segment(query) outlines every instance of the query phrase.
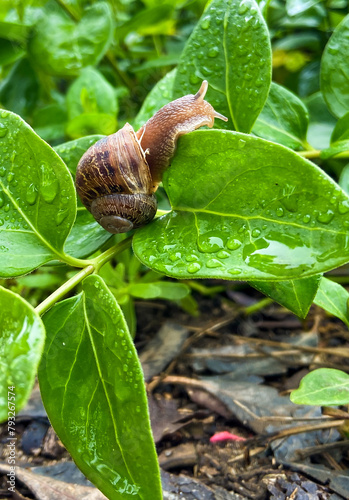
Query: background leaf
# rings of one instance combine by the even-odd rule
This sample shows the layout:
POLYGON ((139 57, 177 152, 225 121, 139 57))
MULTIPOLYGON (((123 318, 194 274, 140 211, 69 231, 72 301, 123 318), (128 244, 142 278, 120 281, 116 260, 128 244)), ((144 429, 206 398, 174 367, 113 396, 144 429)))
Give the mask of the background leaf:
POLYGON ((124 499, 126 491, 131 498, 161 500, 161 489, 156 455, 150 429, 146 397, 141 367, 123 316, 115 300, 100 277, 91 276, 83 281, 83 292, 79 295, 56 304, 44 317, 48 337, 42 362, 39 371, 40 386, 45 407, 55 430, 81 470, 111 500, 124 499))
POLYGON ((330 110, 336 117, 340 118, 349 111, 349 65, 347 65, 349 49, 349 14, 343 20, 336 28, 325 48, 322 56, 321 69, 321 88, 326 102, 330 110))
POLYGON ((253 128, 253 133, 268 140, 273 141, 296 150, 306 148, 306 139, 308 124, 308 113, 306 108, 300 99, 294 94, 277 83, 272 83, 270 87, 268 98, 253 128))
POLYGON ((45 328, 40 318, 32 307, 23 298, 9 290, 0 287, 0 301, 1 305, 0 312, 0 422, 8 419, 8 386, 14 386, 15 400, 15 414, 21 410, 29 398, 34 382, 37 369, 44 346, 45 336, 45 328))
POLYGON ((321 276, 311 276, 313 277, 296 280, 288 281, 266 282, 268 281, 255 281, 249 282, 249 284, 291 311, 298 316, 302 318, 306 317, 312 304, 318 289, 321 276))
POLYGON ((329 279, 323 277, 320 282, 320 286, 314 299, 315 304, 321 307, 331 314, 339 318, 349 327, 349 319, 348 306, 349 294, 345 288, 339 284, 329 279))
POLYGON ((326 368, 321 368, 306 375, 302 380, 298 389, 291 392, 290 398, 292 402, 297 404, 318 405, 326 406, 331 405, 345 405, 349 403, 349 375, 339 370, 326 368))
POLYGON ((85 10, 84 14, 78 24, 71 20, 62 9, 52 9, 52 4, 45 10, 44 14, 36 25, 32 36, 29 42, 29 53, 35 64, 48 74, 58 76, 77 75, 81 68, 98 63, 106 52, 112 40, 113 16, 108 3, 101 1, 85 10))
POLYGON ((76 212, 76 198, 74 186, 70 175, 64 163, 48 144, 43 141, 19 116, 4 110, 0 112, 0 253, 0 275, 4 277, 16 276, 24 274, 53 259, 64 258, 63 246, 72 226, 76 212))
POLYGON ((272 82, 267 100, 263 109, 258 117, 253 129, 253 133, 263 138, 279 143, 296 150, 306 148, 307 144, 306 139, 308 123, 308 113, 306 107, 296 95, 280 85, 272 82))
POLYGON ((178 65, 175 79, 174 92, 175 97, 197 92, 202 80, 207 79, 210 85, 207 94, 207 99, 216 110, 229 118, 228 128, 234 128, 243 132, 250 132, 257 117, 263 107, 267 97, 271 80, 271 53, 269 37, 267 27, 255 1, 251 0, 213 0, 208 6, 185 46, 178 65))
POLYGON ((160 108, 169 103, 172 99, 173 87, 176 74, 176 70, 174 69, 165 75, 153 88, 149 93, 144 101, 140 110, 133 122, 133 126, 135 130, 140 129, 146 121, 154 115, 160 108))
POLYGON ((252 280, 296 279, 321 273, 349 261, 349 198, 333 181, 316 166, 288 149, 261 139, 234 132, 202 130, 180 137, 177 153, 163 180, 173 211, 138 231, 133 239, 134 250, 141 261, 156 271, 179 278, 197 277, 252 280))
POLYGON ((118 105, 116 97, 115 90, 99 71, 92 67, 89 67, 82 70, 79 77, 75 80, 69 88, 66 97, 67 106, 69 119, 72 119, 84 113, 104 113, 109 114, 115 118, 118 111, 118 105))

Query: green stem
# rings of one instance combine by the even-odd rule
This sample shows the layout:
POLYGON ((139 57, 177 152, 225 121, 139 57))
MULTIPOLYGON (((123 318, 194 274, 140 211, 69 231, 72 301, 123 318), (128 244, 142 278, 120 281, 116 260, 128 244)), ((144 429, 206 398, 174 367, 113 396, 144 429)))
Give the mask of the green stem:
POLYGON ((58 301, 60 300, 86 277, 91 274, 99 271, 100 268, 113 257, 123 251, 131 245, 132 235, 107 250, 96 258, 90 261, 84 261, 70 257, 65 261, 72 265, 80 267, 82 263, 87 264, 86 267, 77 273, 48 297, 41 303, 35 309, 38 314, 42 315, 58 301))
POLYGON ((131 236, 111 247, 92 261, 94 265, 96 273, 98 273, 101 267, 115 256, 131 246, 131 244, 133 236, 131 236))
POLYGON ((94 272, 94 265, 89 265, 81 270, 65 283, 54 292, 35 308, 36 312, 40 315, 43 315, 49 309, 58 301, 61 299, 79 283, 86 277, 94 272))
POLYGON ((254 313, 273 303, 274 301, 270 298, 267 297, 262 299, 256 303, 250 306, 246 307, 243 311, 243 312, 245 315, 249 315, 254 313))
POLYGON ((296 152, 301 156, 307 158, 319 158, 321 153, 321 150, 319 150, 313 149, 315 150, 311 150, 296 152))

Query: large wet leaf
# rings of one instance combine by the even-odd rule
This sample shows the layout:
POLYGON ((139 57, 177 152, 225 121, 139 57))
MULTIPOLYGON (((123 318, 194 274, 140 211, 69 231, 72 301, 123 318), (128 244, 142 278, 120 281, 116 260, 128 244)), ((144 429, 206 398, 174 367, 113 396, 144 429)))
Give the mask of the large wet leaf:
POLYGON ((253 128, 253 133, 261 137, 284 145, 292 149, 302 149, 307 146, 306 139, 308 123, 308 113, 306 107, 296 95, 280 85, 272 82, 266 103, 253 128))
POLYGON ((29 52, 31 57, 35 62, 45 73, 57 76, 77 75, 82 68, 99 62, 106 52, 112 40, 112 13, 109 5, 102 1, 96 3, 86 10, 79 23, 75 23, 63 10, 59 10, 51 5, 47 8, 35 27, 34 32, 29 42, 29 52))
POLYGON ((341 117, 349 111, 349 67, 348 63, 349 43, 349 16, 348 14, 336 28, 326 46, 322 56, 321 67, 321 87, 326 103, 333 114, 338 117, 341 117))
MULTIPOLYGON (((64 249, 66 253, 77 258, 82 258, 90 255, 102 246, 107 240, 111 238, 111 234, 106 231, 97 223, 93 217, 82 204, 81 200, 78 197, 77 204, 77 216, 71 231, 66 241, 64 249)), ((54 149, 64 161, 72 175, 74 179, 78 162, 87 149, 104 136, 100 135, 92 135, 58 145, 54 149)))
POLYGON ((255 288, 290 310, 299 317, 305 318, 308 313, 318 289, 321 276, 314 276, 302 279, 287 281, 277 281, 273 282, 261 281, 254 281, 248 283, 255 288))
POLYGON ((40 386, 44 404, 55 430, 81 470, 110 500, 116 500, 127 497, 144 500, 148 499, 161 500, 161 489, 156 455, 151 433, 142 371, 136 351, 119 307, 102 279, 96 275, 84 280, 82 294, 55 305, 44 317, 48 337, 39 371, 40 386))
POLYGON ((348 307, 349 293, 343 286, 329 279, 323 277, 321 280, 320 285, 314 300, 315 304, 321 307, 331 314, 339 318, 349 327, 349 314, 348 307))
MULTIPOLYGON (((208 6, 184 48, 177 70, 174 89, 175 97, 180 97, 185 94, 196 93, 202 80, 207 79, 210 85, 207 95, 207 99, 216 110, 229 118, 227 128, 234 128, 243 132, 250 132, 257 117, 263 107, 267 97, 271 80, 271 53, 268 29, 255 1, 251 0, 213 0, 208 6)), ((224 123, 219 126, 225 127, 224 123)))
POLYGON ((334 369, 325 368, 321 368, 306 375, 302 380, 298 389, 293 391, 290 396, 292 402, 297 404, 316 405, 345 405, 349 403, 349 375, 342 371, 334 369))
POLYGON ((162 273, 179 278, 203 277, 248 280, 289 280, 315 275, 336 267, 349 261, 349 197, 321 169, 285 147, 254 137, 234 132, 202 130, 180 137, 177 153, 165 174, 163 182, 171 203, 172 211, 136 232, 134 239, 134 249, 137 255, 146 265, 162 273))
POLYGON ((33 386, 37 369, 44 346, 45 336, 45 328, 40 318, 30 304, 18 295, 0 286, 0 413, 0 422, 7 420, 9 415, 15 415, 25 405, 33 386), (14 397, 7 392, 12 392, 14 397))
POLYGON ((0 115, 0 275, 6 277, 24 274, 53 259, 64 259, 63 245, 69 233, 76 215, 76 203, 75 190, 71 176, 63 162, 50 146, 41 139, 18 115, 2 110, 0 115))

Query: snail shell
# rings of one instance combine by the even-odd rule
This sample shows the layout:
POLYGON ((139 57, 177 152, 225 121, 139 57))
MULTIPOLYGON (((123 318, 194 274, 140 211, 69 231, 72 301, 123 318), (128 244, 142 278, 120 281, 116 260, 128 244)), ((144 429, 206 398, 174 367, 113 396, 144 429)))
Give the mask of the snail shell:
POLYGON ((83 203, 102 227, 112 233, 120 233, 144 226, 154 218, 157 208, 157 203, 154 194, 175 150, 177 140, 179 136, 205 125, 212 127, 216 117, 226 121, 224 116, 216 112, 210 104, 204 100, 208 85, 205 80, 197 94, 184 96, 164 106, 136 133, 128 123, 117 132, 98 141, 85 152, 78 164, 76 175, 76 189, 83 203))

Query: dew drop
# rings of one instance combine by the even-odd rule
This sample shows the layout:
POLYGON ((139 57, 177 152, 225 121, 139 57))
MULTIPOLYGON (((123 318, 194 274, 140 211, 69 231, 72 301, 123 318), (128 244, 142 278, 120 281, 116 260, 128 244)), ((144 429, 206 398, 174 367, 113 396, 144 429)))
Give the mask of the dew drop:
POLYGON ((230 255, 229 253, 224 250, 222 250, 217 253, 217 257, 221 259, 225 259, 229 257, 230 255))
POLYGON ((2 123, 0 123, 0 138, 1 138, 5 137, 8 132, 8 128, 2 123))
POLYGON ((174 262, 180 259, 181 259, 181 254, 180 252, 176 252, 176 253, 171 254, 169 257, 172 262, 174 262))
POLYGON ((228 273, 232 275, 236 275, 240 274, 241 270, 236 268, 231 268, 233 269, 229 269, 228 272, 228 273))
POLYGON ((5 175, 6 171, 5 167, 3 166, 1 167, 0 168, 0 176, 3 177, 5 175))
POLYGON ((232 238, 230 238, 227 243, 227 248, 230 250, 235 250, 239 248, 242 244, 240 240, 232 238))
POLYGON ((253 229, 252 234, 252 236, 256 238, 260 236, 261 232, 260 230, 256 228, 257 229, 253 229))
POLYGON ((278 207, 276 211, 276 215, 279 217, 282 217, 284 215, 284 211, 282 207, 278 207))
POLYGON ((309 214, 305 214, 307 215, 304 215, 302 221, 303 219, 303 223, 309 223, 310 219, 311 221, 311 216, 309 214))
POLYGON ((199 257, 197 255, 193 254, 186 256, 185 260, 188 262, 195 262, 199 260, 199 257))
POLYGON ((4 204, 4 199, 0 194, 0 208, 2 208, 4 204))
POLYGON ((44 200, 48 203, 52 203, 56 196, 58 191, 58 180, 55 173, 51 167, 45 163, 40 164, 40 173, 41 179, 40 188, 40 192, 44 200))
POLYGON ((1 118, 6 118, 8 116, 9 112, 5 110, 4 109, 1 113, 1 118))
POLYGON ((9 212, 10 208, 10 205, 7 203, 4 208, 5 213, 6 212, 9 212))
POLYGON ((59 225, 60 225, 67 216, 69 212, 69 210, 67 209, 61 209, 57 212, 56 219, 55 218, 57 227, 59 225))
POLYGON ((7 180, 10 184, 11 183, 13 179, 15 174, 13 173, 15 172, 9 172, 7 176, 7 180))
POLYGON ((37 188, 34 183, 31 183, 28 188, 27 190, 26 197, 27 202, 31 205, 33 205, 35 202, 37 198, 38 191, 37 188))
POLYGON ((208 17, 204 19, 203 20, 200 25, 203 30, 207 30, 210 26, 210 18, 208 17))
POLYGON ((243 0, 240 5, 238 9, 238 13, 241 15, 245 14, 248 10, 248 6, 243 0))
POLYGON ((218 56, 216 55, 218 55, 220 51, 218 47, 212 47, 208 52, 208 56, 211 58, 214 58, 218 56))
POLYGON ((238 144, 238 148, 241 149, 246 145, 246 141, 242 139, 239 139, 238 144))
POLYGON ((343 215, 349 211, 349 201, 347 200, 343 200, 345 201, 339 202, 338 207, 338 212, 343 215))
POLYGON ((209 268, 217 268, 223 266, 222 262, 219 261, 219 260, 212 258, 207 261, 206 266, 209 268))
POLYGON ((334 216, 335 215, 333 211, 329 209, 328 210, 324 212, 320 212, 317 217, 317 221, 321 223, 327 224, 330 223, 334 216))
POLYGON ((4 220, 0 219, 0 225, 1 227, 4 223, 4 220))
POLYGON ((213 232, 208 232, 199 236, 198 240, 198 244, 200 251, 207 253, 214 253, 224 248, 224 244, 222 239, 214 234, 213 232))
POLYGON ((198 83, 200 80, 198 76, 194 73, 192 73, 189 78, 190 82, 194 85, 198 83))
POLYGON ((187 270, 189 273, 193 274, 197 272, 201 269, 201 265, 197 262, 193 262, 188 265, 187 270))

